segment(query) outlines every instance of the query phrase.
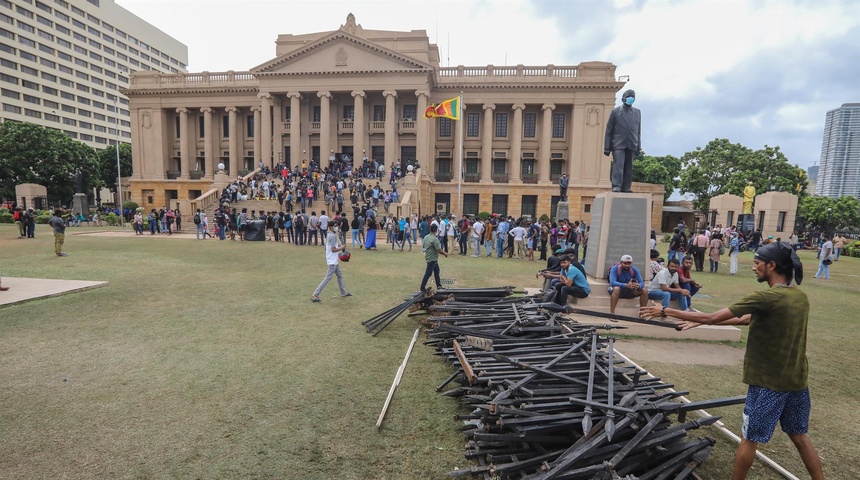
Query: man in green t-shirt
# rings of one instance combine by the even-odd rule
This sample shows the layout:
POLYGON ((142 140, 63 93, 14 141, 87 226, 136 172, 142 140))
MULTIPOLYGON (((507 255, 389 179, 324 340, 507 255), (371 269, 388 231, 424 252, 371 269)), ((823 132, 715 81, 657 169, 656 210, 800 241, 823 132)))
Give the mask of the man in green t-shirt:
POLYGON ((803 275, 802 264, 790 244, 778 241, 769 244, 757 250, 753 266, 758 282, 768 282, 769 289, 751 293, 734 304, 713 313, 674 310, 655 304, 640 309, 640 317, 651 318, 671 316, 682 320, 682 328, 687 329, 703 324, 722 325, 749 325, 748 342, 744 359, 743 382, 749 385, 743 414, 742 441, 737 451, 732 471, 732 480, 745 479, 754 459, 758 443, 768 443, 778 421, 798 450, 812 479, 824 479, 820 458, 807 434, 811 404, 808 387, 808 365, 806 355, 806 346, 809 303, 806 294, 790 285, 793 278, 800 285, 803 275))
POLYGON ((426 262, 426 270, 420 287, 420 291, 424 291, 431 274, 434 275, 437 290, 441 288, 440 271, 438 264, 438 256, 441 254, 448 258, 448 253, 442 249, 441 243, 436 234, 439 227, 435 224, 430 225, 430 235, 423 236, 422 241, 422 249, 424 253, 426 262))

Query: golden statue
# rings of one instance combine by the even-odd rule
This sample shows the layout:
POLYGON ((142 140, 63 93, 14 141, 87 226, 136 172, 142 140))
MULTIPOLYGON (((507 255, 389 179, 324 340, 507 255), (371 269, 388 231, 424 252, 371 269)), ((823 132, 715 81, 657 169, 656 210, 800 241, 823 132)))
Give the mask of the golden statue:
POLYGON ((743 198, 743 214, 753 214, 753 201, 756 194, 756 190, 751 181, 749 181, 743 191, 744 200, 743 198))

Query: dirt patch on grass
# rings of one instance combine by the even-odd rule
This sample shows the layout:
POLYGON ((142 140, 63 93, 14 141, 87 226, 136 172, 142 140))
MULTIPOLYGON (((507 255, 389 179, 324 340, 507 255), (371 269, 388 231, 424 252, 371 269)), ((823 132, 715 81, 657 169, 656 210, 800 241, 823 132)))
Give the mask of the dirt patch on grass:
POLYGON ((616 348, 622 353, 634 361, 650 361, 689 365, 733 365, 743 363, 744 349, 718 344, 691 342, 677 342, 657 340, 635 339, 619 339, 616 344, 616 348))

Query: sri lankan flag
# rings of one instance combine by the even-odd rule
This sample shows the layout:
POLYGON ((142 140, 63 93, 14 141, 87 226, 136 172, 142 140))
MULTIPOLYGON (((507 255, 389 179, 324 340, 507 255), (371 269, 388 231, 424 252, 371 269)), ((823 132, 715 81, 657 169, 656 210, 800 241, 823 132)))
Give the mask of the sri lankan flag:
POLYGON ((424 114, 425 118, 434 118, 439 117, 448 118, 454 120, 460 120, 460 100, 459 96, 454 98, 450 99, 443 102, 438 105, 431 105, 426 109, 424 114))

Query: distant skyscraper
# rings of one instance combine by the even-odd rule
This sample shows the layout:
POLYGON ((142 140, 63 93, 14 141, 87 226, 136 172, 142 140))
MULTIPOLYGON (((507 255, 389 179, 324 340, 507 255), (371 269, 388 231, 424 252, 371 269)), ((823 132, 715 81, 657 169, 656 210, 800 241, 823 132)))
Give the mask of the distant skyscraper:
POLYGON ((860 198, 860 103, 847 103, 838 108, 827 112, 823 138, 821 155, 815 194, 828 197, 853 196, 860 198))
POLYGON ((131 142, 131 120, 127 97, 121 92, 129 86, 130 72, 149 71, 167 74, 185 73, 188 54, 186 46, 111 0, 0 0, 0 55, 0 122, 9 121, 29 122, 65 132, 68 136, 100 149, 115 143, 117 138, 126 143, 131 142))
POLYGON ((816 189, 819 170, 820 167, 818 165, 814 165, 807 168, 807 178, 808 182, 807 191, 814 195, 815 195, 816 189))

